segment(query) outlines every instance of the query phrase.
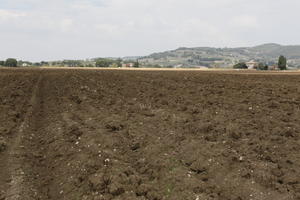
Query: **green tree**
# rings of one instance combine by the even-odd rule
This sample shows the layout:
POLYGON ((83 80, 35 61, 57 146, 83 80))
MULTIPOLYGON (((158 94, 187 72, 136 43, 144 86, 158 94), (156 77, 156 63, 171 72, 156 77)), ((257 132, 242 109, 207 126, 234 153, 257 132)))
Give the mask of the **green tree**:
POLYGON ((268 70, 268 65, 263 63, 259 63, 258 66, 257 70, 258 69, 259 70, 268 70))
POLYGON ((17 67, 18 62, 17 61, 16 59, 12 58, 8 58, 5 62, 5 66, 10 67, 17 67))
POLYGON ((34 63, 32 64, 37 67, 41 66, 43 65, 39 62, 34 63))
POLYGON ((135 61, 133 67, 135 68, 139 68, 139 61, 137 59, 136 63, 135 61))
POLYGON ((41 65, 44 66, 49 66, 49 63, 45 61, 41 61, 41 65))
POLYGON ((118 68, 118 64, 116 63, 114 63, 110 66, 113 68, 118 68))
POLYGON ((116 63, 118 67, 122 67, 122 59, 118 58, 116 62, 116 63))
POLYGON ((0 61, 0 66, 4 66, 5 65, 5 61, 0 61))
POLYGON ((286 70, 287 68, 287 61, 286 57, 285 57, 281 55, 279 58, 278 62, 278 66, 280 70, 286 70))
POLYGON ((247 63, 242 62, 237 64, 236 64, 232 67, 235 69, 248 69, 247 65, 245 64, 247 63))
POLYGON ((103 59, 105 58, 101 59, 97 59, 96 62, 96 67, 109 67, 112 63, 113 65, 113 61, 109 59, 103 59))

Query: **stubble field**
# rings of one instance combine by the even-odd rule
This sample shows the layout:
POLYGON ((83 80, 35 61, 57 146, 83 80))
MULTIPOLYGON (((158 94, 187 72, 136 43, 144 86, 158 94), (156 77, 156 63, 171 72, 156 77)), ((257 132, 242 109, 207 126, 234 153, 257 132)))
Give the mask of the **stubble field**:
POLYGON ((135 71, 101 70, 59 69, 0 69, 0 200, 52 200, 56 199, 67 200, 300 200, 300 74, 280 74, 228 72, 172 71, 135 71))

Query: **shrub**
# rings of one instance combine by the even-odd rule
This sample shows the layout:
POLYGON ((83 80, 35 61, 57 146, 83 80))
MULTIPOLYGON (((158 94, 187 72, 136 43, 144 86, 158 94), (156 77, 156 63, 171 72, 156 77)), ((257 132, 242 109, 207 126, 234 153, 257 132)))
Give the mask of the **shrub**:
POLYGON ((247 65, 245 64, 247 63, 242 62, 237 64, 236 64, 232 67, 235 69, 248 69, 247 65))

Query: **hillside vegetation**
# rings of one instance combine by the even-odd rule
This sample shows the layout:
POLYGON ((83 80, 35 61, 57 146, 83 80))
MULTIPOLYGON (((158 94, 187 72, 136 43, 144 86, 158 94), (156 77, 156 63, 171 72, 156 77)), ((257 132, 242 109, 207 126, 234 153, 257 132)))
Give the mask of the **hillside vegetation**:
POLYGON ((139 60, 142 65, 148 65, 170 67, 195 67, 199 66, 212 67, 217 67, 224 68, 231 67, 235 64, 241 62, 245 62, 253 60, 259 62, 265 63, 269 65, 273 65, 277 63, 279 55, 285 55, 287 58, 289 67, 294 68, 300 68, 300 46, 285 46, 277 44, 266 44, 253 47, 229 48, 218 48, 204 47, 188 48, 182 47, 175 50, 167 51, 159 53, 155 53, 148 56, 144 57, 139 60))

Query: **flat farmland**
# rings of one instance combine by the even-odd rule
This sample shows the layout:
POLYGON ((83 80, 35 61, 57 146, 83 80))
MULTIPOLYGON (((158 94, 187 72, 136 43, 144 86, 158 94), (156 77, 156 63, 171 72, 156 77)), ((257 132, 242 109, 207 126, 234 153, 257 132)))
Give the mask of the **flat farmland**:
POLYGON ((188 200, 300 200, 300 73, 259 73, 201 71, 149 71, 61 69, 0 69, 0 200, 188 200))

